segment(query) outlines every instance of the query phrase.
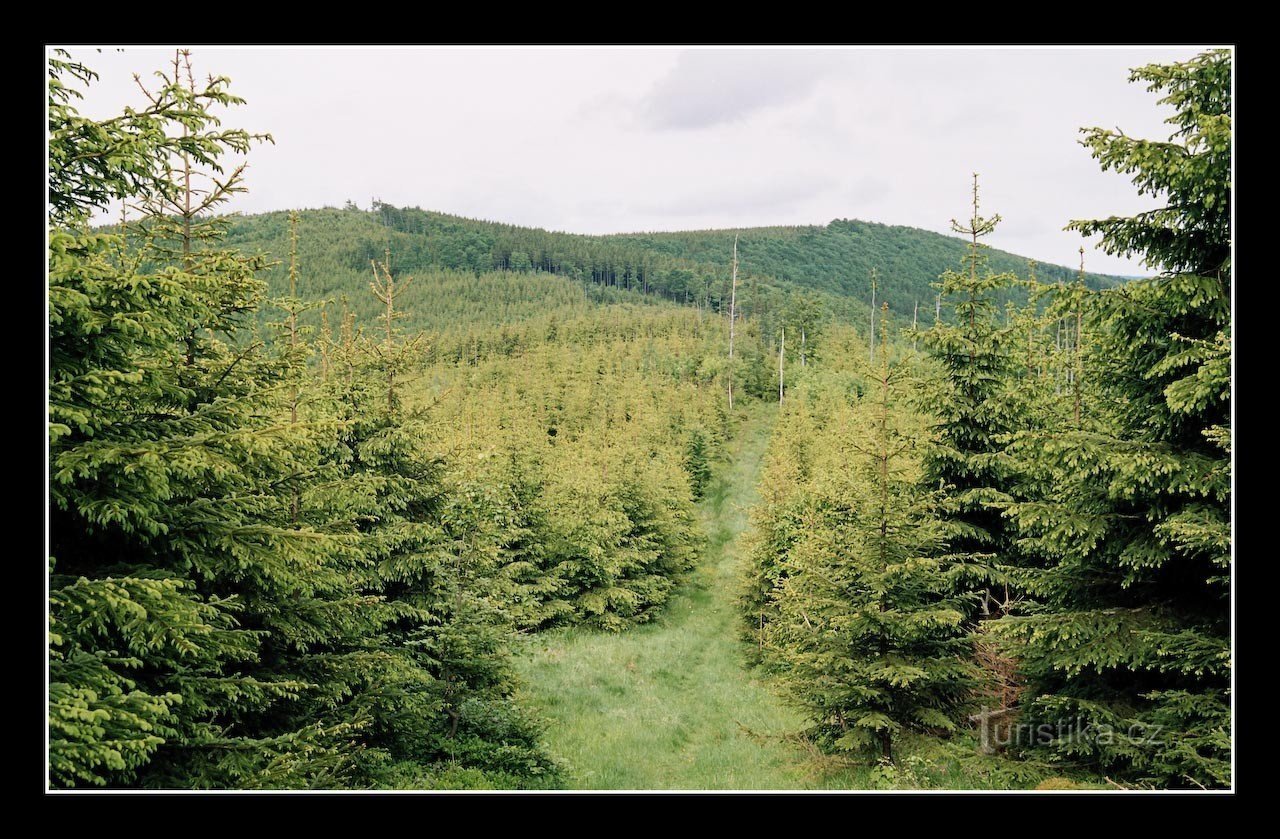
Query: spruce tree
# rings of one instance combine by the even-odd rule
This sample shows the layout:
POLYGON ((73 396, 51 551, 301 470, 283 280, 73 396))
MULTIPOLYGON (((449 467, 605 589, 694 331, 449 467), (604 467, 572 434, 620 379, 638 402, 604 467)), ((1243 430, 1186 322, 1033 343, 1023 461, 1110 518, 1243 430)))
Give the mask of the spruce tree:
POLYGON ((327 380, 329 396, 343 428, 335 460, 343 469, 331 493, 347 499, 369 564, 360 589, 379 598, 382 622, 366 635, 362 646, 382 662, 373 679, 351 691, 350 707, 370 719, 368 744, 379 753, 361 767, 370 782, 420 779, 444 760, 506 777, 506 783, 521 783, 555 769, 540 745, 541 726, 510 698, 515 685, 508 646, 512 623, 501 607, 514 588, 502 585, 503 505, 485 481, 450 482, 445 461, 425 449, 427 415, 404 406, 402 389, 421 341, 404 338, 395 324, 404 314, 396 304, 412 280, 395 276, 389 253, 374 263, 371 290, 381 305, 380 325, 372 339, 356 332, 347 318, 343 340, 326 350, 341 373, 327 380))
POLYGON ((861 401, 841 432, 854 437, 844 442, 849 460, 846 473, 823 476, 804 524, 804 533, 790 547, 785 576, 777 584, 775 625, 770 634, 790 693, 809 710, 819 741, 840 750, 877 752, 881 759, 892 761, 895 736, 907 729, 953 729, 974 684, 964 623, 971 606, 971 596, 956 593, 956 558, 944 554, 943 530, 936 519, 937 494, 921 489, 915 455, 918 435, 903 424, 901 385, 905 368, 891 363, 887 337, 887 303, 882 309, 878 366, 867 374, 875 393, 861 401))
POLYGON ((170 95, 143 113, 102 122, 82 117, 72 103, 97 75, 59 52, 49 60, 49 407, 50 485, 49 740, 50 780, 55 786, 102 785, 130 779, 184 723, 182 696, 235 660, 252 657, 256 639, 236 629, 232 603, 204 597, 179 575, 147 569, 106 569, 97 555, 99 544, 113 545, 112 553, 148 545, 161 528, 119 525, 146 512, 154 491, 147 476, 115 470, 119 477, 99 488, 77 493, 75 483, 93 484, 104 458, 84 449, 97 441, 103 453, 135 443, 128 439, 130 405, 162 403, 169 385, 162 371, 141 361, 161 356, 178 337, 183 307, 199 302, 183 283, 157 276, 139 280, 120 236, 84 230, 93 212, 163 181, 163 154, 176 145, 163 128, 182 102, 170 95), (174 673, 182 666, 190 675, 185 684, 141 677, 146 672, 174 673))
POLYGON ((922 392, 921 408, 935 417, 931 442, 923 455, 924 486, 943 491, 940 512, 949 552, 970 555, 975 561, 968 564, 969 586, 982 592, 981 611, 990 613, 992 604, 1003 600, 1003 589, 993 597, 988 588, 1003 577, 996 567, 1012 561, 1006 526, 997 505, 1006 500, 1013 478, 1007 458, 1002 457, 1006 435, 1025 424, 1025 416, 1014 397, 1013 379, 1017 371, 1011 352, 1012 332, 1002 324, 998 298, 1021 282, 1014 274, 992 272, 987 266, 987 246, 979 240, 994 231, 1001 216, 981 217, 976 173, 973 177, 973 212, 964 226, 952 220, 952 229, 970 237, 961 269, 945 272, 935 286, 939 291, 939 306, 950 311, 950 318, 938 320, 922 334, 927 355, 939 370, 922 392))
POLYGON ((711 478, 710 447, 706 432, 700 428, 694 428, 689 433, 685 449, 684 464, 689 475, 690 485, 695 498, 702 497, 711 478))
POLYGON ((753 664, 773 664, 766 648, 779 609, 775 593, 786 574, 787 561, 792 549, 805 533, 805 518, 809 500, 807 485, 813 477, 815 440, 819 427, 825 427, 831 418, 829 412, 813 404, 803 392, 786 403, 775 425, 764 458, 763 473, 757 487, 761 501, 750 510, 751 526, 746 535, 749 564, 743 583, 741 602, 745 618, 744 637, 748 644, 748 655, 753 664))
POLYGON ((1084 235, 1100 234, 1107 252, 1140 256, 1161 274, 1096 295, 1096 331, 1082 371, 1100 397, 1079 415, 1072 409, 1061 428, 1022 435, 1012 449, 1040 490, 1038 497, 1010 506, 1028 549, 1043 558, 1043 567, 1029 569, 1023 584, 1035 602, 1029 614, 1004 618, 995 626, 1019 654, 1032 688, 1026 719, 1054 733, 1046 747, 1069 760, 1089 762, 1121 777, 1164 786, 1222 786, 1230 784, 1230 245, 1231 66, 1226 51, 1211 51, 1186 62, 1137 68, 1130 74, 1175 110, 1169 141, 1148 141, 1105 129, 1088 129, 1083 141, 1104 168, 1131 175, 1140 192, 1165 198, 1165 206, 1134 217, 1072 222, 1084 235))
POLYGON ((314 440, 279 421, 279 389, 288 375, 241 327, 261 300, 260 259, 216 248, 222 228, 204 215, 241 188, 242 167, 223 174, 218 157, 247 150, 256 137, 219 126, 213 109, 240 103, 220 77, 197 86, 187 54, 179 52, 145 107, 96 124, 76 114, 60 81, 68 72, 86 82, 93 74, 59 59, 51 64, 50 444, 51 500, 51 772, 56 783, 142 784, 178 787, 293 786, 339 783, 351 768, 356 724, 298 719, 282 709, 317 686, 297 666, 319 627, 356 621, 367 601, 354 595, 343 565, 353 554, 352 535, 317 531, 290 521, 291 499, 317 460, 314 440), (70 232, 107 200, 127 201, 144 215, 128 232, 132 250, 121 250, 118 238, 70 232), (215 177, 199 199, 191 184, 202 166, 215 177))

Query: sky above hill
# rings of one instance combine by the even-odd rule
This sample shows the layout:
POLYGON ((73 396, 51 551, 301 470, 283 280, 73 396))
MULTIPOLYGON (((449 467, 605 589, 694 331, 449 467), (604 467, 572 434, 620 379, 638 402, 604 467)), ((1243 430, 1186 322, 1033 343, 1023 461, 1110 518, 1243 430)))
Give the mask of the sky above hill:
MULTIPOLYGON (((226 125, 271 133, 276 141, 251 152, 247 192, 229 207, 244 212, 383 201, 479 218, 581 233, 826 223, 834 218, 854 218, 948 232, 950 219, 969 216, 971 174, 981 173, 983 211, 1004 219, 988 244, 1046 262, 1075 265, 1083 242, 1089 271, 1148 274, 1136 260, 1106 255, 1063 227, 1070 219, 1126 215, 1155 206, 1119 174, 1102 172, 1079 142, 1081 126, 1119 127, 1131 135, 1165 140, 1170 132, 1154 95, 1127 81, 1128 68, 1155 61, 1186 60, 1202 49, 1190 48, 1070 49, 480 49, 192 48, 196 74, 226 75, 247 104, 225 115, 226 125)), ((80 107, 89 116, 107 116, 143 100, 131 74, 147 76, 170 60, 173 52, 152 47, 102 50, 72 47, 69 51, 101 75, 80 107)))

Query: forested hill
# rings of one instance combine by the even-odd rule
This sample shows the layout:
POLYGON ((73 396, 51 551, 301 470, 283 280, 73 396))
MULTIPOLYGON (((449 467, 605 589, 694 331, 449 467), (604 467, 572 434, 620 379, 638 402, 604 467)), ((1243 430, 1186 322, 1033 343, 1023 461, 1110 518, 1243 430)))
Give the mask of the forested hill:
MULTIPOLYGON (((389 247, 398 269, 406 272, 447 269, 474 275, 502 271, 554 274, 573 280, 605 299, 643 295, 718 309, 728 299, 729 267, 735 234, 739 237, 740 300, 748 315, 765 314, 787 293, 803 290, 821 298, 830 312, 852 318, 866 311, 871 268, 879 274, 877 298, 908 317, 917 303, 927 311, 936 295, 932 284, 943 271, 959 266, 966 246, 963 240, 918 229, 851 220, 835 220, 828 225, 593 236, 527 228, 375 202, 373 210, 327 208, 302 212, 300 232, 301 262, 307 267, 300 292, 305 295, 364 294, 371 260, 389 247)), ((288 253, 287 212, 237 217, 231 230, 230 243, 247 251, 262 250, 279 259, 288 253)), ((1029 260, 1003 251, 990 250, 992 269, 1026 275, 1029 260)), ((1036 266, 1039 279, 1050 282, 1075 278, 1075 269, 1048 264, 1036 266)), ((1092 274, 1086 280, 1094 288, 1118 284, 1123 278, 1092 274)), ((530 286, 530 295, 567 293, 560 283, 554 287, 530 286)), ((513 312, 485 314, 502 322, 521 319, 517 300, 513 312)), ((459 299, 449 321, 467 320, 465 299, 459 299)), ((284 282, 283 265, 269 275, 273 281, 284 282)))
MULTIPOLYGON (((936 293, 930 286, 944 270, 957 268, 966 250, 964 240, 916 228, 837 218, 825 226, 801 226, 618 235, 602 237, 605 241, 624 243, 648 251, 703 264, 725 264, 730 257, 734 234, 738 235, 744 269, 809 288, 860 299, 867 297, 871 269, 879 272, 877 300, 883 299, 897 312, 909 313, 917 300, 923 309, 936 293)), ((1027 276, 1028 258, 993 249, 988 253, 993 270, 1027 276)), ((1046 282, 1075 279, 1076 269, 1047 264, 1036 266, 1037 277, 1046 282)), ((1085 281, 1095 289, 1122 283, 1125 278, 1088 273, 1085 281)))

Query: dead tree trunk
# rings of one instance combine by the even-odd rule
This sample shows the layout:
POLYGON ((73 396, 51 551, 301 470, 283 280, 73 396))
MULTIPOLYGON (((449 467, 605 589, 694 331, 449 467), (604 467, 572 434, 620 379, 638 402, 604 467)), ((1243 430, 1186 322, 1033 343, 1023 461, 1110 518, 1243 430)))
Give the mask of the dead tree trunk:
POLYGON ((781 337, 779 353, 779 368, 778 366, 779 376, 778 383, 779 403, 781 406, 784 396, 784 371, 785 349, 785 327, 783 327, 781 333, 781 337))
POLYGON ((738 244, 738 237, 736 233, 733 248, 731 291, 731 302, 729 314, 729 348, 728 357, 729 361, 728 378, 728 406, 731 411, 733 407, 733 366, 736 312, 736 291, 738 268, 738 258, 737 254, 738 244))
POLYGON ((871 308, 869 342, 869 359, 872 364, 875 360, 875 328, 876 314, 875 301, 877 286, 877 270, 872 267, 871 276, 871 308))

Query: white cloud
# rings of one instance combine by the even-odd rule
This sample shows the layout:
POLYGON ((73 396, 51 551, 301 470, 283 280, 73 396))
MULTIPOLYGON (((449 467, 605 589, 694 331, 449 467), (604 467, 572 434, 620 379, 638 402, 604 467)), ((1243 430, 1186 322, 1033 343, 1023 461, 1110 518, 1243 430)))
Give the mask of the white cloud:
MULTIPOLYGON (((1074 264, 1081 238, 1061 229, 1070 219, 1130 214, 1151 206, 1123 176, 1101 172, 1078 142, 1081 125, 1119 126, 1135 136, 1168 136, 1154 96, 1127 82, 1128 68, 1147 62, 1189 58, 1197 49, 1038 50, 301 49, 196 49, 196 72, 226 74, 249 104, 228 114, 226 124, 271 132, 278 143, 252 152, 247 192, 231 208, 251 212, 356 201, 366 207, 370 198, 484 218, 586 233, 785 224, 821 224, 842 216, 947 232, 950 218, 966 213, 971 172, 982 173, 984 210, 1006 218, 990 244, 1048 262, 1074 264)), ((139 98, 129 74, 162 67, 167 51, 75 52, 103 76, 82 105, 87 114, 108 115, 139 98)), ((1092 270, 1140 274, 1137 263, 1093 252, 1086 257, 1092 270)))
POLYGON ((696 129, 740 121, 758 111, 802 100, 809 94, 822 76, 833 69, 836 55, 828 51, 708 50, 690 50, 680 54, 672 70, 656 82, 640 102, 640 112, 657 128, 696 129))

